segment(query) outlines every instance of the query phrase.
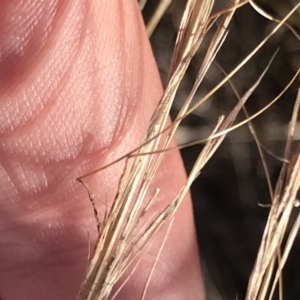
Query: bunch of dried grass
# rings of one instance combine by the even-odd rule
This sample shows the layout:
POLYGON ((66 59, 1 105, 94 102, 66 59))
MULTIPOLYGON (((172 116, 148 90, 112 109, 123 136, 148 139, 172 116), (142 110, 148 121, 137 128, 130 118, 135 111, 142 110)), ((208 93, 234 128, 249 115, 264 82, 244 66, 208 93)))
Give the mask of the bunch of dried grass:
MULTIPOLYGON (((278 100, 299 74, 300 68, 284 90, 264 108, 250 117, 243 106, 260 82, 268 67, 242 97, 237 94, 239 100, 227 117, 221 115, 210 137, 203 140, 188 144, 206 143, 180 192, 164 210, 148 221, 141 232, 137 233, 134 230, 160 192, 159 188, 149 192, 150 185, 167 150, 171 152, 170 143, 181 121, 206 101, 223 85, 228 82, 235 88, 230 80, 282 26, 288 26, 287 20, 300 6, 299 2, 283 20, 276 20, 277 24, 271 32, 257 47, 212 90, 191 107, 196 92, 226 37, 228 26, 236 10, 241 6, 250 3, 258 10, 253 1, 232 0, 228 7, 212 15, 213 0, 188 0, 183 14, 174 50, 165 92, 150 122, 146 133, 139 147, 118 160, 126 160, 126 166, 120 182, 120 188, 111 208, 99 225, 99 237, 77 299, 113 299, 119 291, 112 295, 112 289, 130 265, 135 270, 145 251, 157 233, 167 221, 172 227, 172 219, 194 180, 198 177, 203 168, 225 138, 227 133, 243 125, 248 124, 260 151, 263 163, 264 156, 251 121, 278 100), (171 107, 180 84, 186 73, 187 69, 202 43, 209 30, 215 30, 193 86, 185 102, 173 123, 167 127, 167 121, 171 107), (232 125, 241 109, 245 111, 246 119, 238 124, 232 125)), ((289 163, 290 149, 299 107, 300 96, 298 94, 287 140, 283 166, 275 191, 270 187, 272 201, 269 217, 253 271, 250 278, 246 299, 271 299, 292 245, 300 224, 300 215, 296 220, 289 234, 282 252, 282 242, 285 235, 293 207, 297 204, 296 197, 300 181, 300 167, 299 150, 289 163)), ((161 1, 161 4, 148 25, 147 30, 150 35, 171 1, 161 1)), ((94 206, 92 194, 85 182, 86 178, 112 165, 117 161, 83 176, 78 179, 87 189, 91 201, 94 206)), ((150 280, 155 264, 147 279, 150 280)), ((148 283, 142 295, 146 295, 148 283)), ((267 177, 268 173, 265 165, 267 177)))

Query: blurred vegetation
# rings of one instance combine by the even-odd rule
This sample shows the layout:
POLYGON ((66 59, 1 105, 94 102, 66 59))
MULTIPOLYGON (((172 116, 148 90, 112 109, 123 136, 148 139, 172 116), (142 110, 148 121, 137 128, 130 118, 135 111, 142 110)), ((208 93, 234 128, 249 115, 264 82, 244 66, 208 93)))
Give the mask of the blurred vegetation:
MULTIPOLYGON (((246 289, 249 276, 252 269, 268 213, 268 208, 263 208, 258 205, 271 203, 265 176, 255 143, 246 125, 229 134, 220 148, 208 164, 192 188, 195 217, 208 299, 243 299, 246 289)), ((240 94, 244 93, 255 81, 274 53, 278 49, 278 53, 267 74, 247 104, 247 109, 250 115, 256 112, 272 100, 286 85, 300 65, 300 43, 285 26, 264 47, 232 80, 240 94)), ((239 8, 229 29, 229 34, 215 61, 229 73, 271 30, 276 24, 260 16, 249 4, 239 8)), ((297 81, 274 106, 253 121, 258 136, 263 145, 279 157, 283 156, 287 125, 290 119, 299 83, 297 81)), ((229 85, 226 85, 184 122, 177 136, 179 143, 206 137, 213 128, 219 116, 228 113, 238 101, 229 85)), ((174 0, 150 39, 163 82, 165 82, 180 20, 185 4, 184 0, 174 0)), ((300 241, 298 238, 283 273, 284 299, 300 299, 300 261, 297 254, 300 247, 300 241)), ((201 50, 189 68, 188 74, 182 83, 172 114, 174 118, 182 102, 191 86, 199 68, 203 56, 201 50)), ((280 19, 292 8, 295 1, 289 0, 261 0, 256 3, 274 17, 280 19)), ((218 66, 213 64, 195 98, 200 99, 224 77, 218 66)), ((182 150, 182 155, 188 173, 196 157, 203 146, 199 145, 182 150)), ((282 162, 271 155, 265 153, 273 184, 275 184, 282 162)), ((151 0, 146 5, 143 13, 146 23, 159 1, 151 0)), ((297 12, 288 22, 300 34, 300 12, 297 12)), ((216 0, 215 10, 220 10, 227 1, 216 0)), ((296 138, 300 138, 300 131, 297 127, 296 138)), ((239 120, 246 118, 241 112, 239 120)), ((295 141, 295 148, 299 142, 295 141)))

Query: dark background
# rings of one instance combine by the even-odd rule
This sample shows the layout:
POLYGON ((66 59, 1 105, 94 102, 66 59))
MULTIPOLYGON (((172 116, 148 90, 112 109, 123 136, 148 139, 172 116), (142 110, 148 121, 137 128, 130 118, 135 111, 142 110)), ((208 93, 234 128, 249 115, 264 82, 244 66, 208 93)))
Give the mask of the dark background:
MULTIPOLYGON (((228 135, 219 149, 206 166, 192 188, 195 218, 208 300, 227 299, 243 299, 245 295, 249 276, 254 263, 268 214, 269 209, 260 207, 259 203, 266 204, 270 203, 270 197, 260 157, 247 124, 228 135)), ((244 68, 234 76, 233 81, 240 94, 246 92, 259 76, 276 50, 280 49, 266 76, 246 105, 249 113, 253 114, 272 100, 285 86, 300 66, 300 42, 286 28, 282 28, 244 68)), ((229 73, 273 28, 276 24, 263 18, 248 4, 237 11, 229 28, 229 35, 215 60, 229 73)), ((286 137, 286 132, 299 84, 299 79, 280 100, 266 112, 253 121, 258 136, 262 144, 278 156, 282 158, 286 137)), ((213 128, 220 115, 227 114, 238 101, 228 84, 215 94, 191 116, 183 122, 177 137, 179 143, 206 137, 213 128)), ((174 0, 151 38, 151 42, 163 83, 165 83, 180 20, 185 4, 184 0, 174 0)), ((300 299, 300 241, 298 237, 283 273, 284 299, 300 299)), ((196 56, 180 88, 171 116, 174 118, 192 85, 208 42, 204 42, 202 49, 196 56)), ((292 0, 270 1, 257 2, 274 17, 281 18, 294 6, 292 0)), ((212 65, 195 98, 199 100, 212 88, 223 79, 223 75, 216 65, 212 65)), ((203 145, 199 145, 181 150, 187 172, 189 172, 203 145)), ((274 186, 282 164, 282 162, 270 155, 265 153, 266 159, 274 186)), ((158 2, 156 0, 149 0, 143 12, 146 23, 158 2)), ((289 22, 300 34, 300 13, 299 10, 289 22)), ((293 150, 297 146, 300 133, 298 126, 293 150)), ((225 1, 216 1, 215 10, 225 5, 225 1)), ((245 117, 242 112, 237 120, 242 121, 245 117)))

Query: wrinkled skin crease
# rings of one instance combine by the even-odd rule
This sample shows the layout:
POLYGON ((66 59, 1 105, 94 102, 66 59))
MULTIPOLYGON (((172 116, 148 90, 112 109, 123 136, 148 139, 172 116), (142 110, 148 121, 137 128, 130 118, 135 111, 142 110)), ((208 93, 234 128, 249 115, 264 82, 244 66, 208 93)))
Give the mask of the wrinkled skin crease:
MULTIPOLYGON (((137 146, 145 131, 148 122, 162 94, 160 81, 147 39, 136 1, 101 1, 33 0, 27 1, 5 0, 0 3, 0 202, 0 295, 3 300, 75 299, 88 262, 89 250, 93 249, 97 236, 96 224, 86 190, 74 179, 121 156, 137 146)), ((178 213, 147 293, 149 299, 202 299, 203 291, 190 199, 186 199, 178 213)), ((158 211, 167 205, 184 183, 185 177, 178 153, 169 152, 153 184, 164 191, 151 210, 158 211)), ((117 191, 118 181, 124 166, 123 161, 89 179, 88 183, 95 196, 100 218, 110 205, 117 191)), ((163 239, 165 228, 148 251, 139 268, 119 295, 117 299, 140 299, 147 275, 163 239)))

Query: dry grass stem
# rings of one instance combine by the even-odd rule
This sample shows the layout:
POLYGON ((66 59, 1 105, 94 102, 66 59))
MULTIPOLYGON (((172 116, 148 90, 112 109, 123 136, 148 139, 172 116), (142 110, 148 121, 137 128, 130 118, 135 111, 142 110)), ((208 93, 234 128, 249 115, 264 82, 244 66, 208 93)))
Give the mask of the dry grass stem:
MULTIPOLYGON (((278 249, 281 249, 283 241, 290 219, 291 213, 296 203, 296 197, 300 182, 300 150, 299 148, 289 164, 283 164, 280 176, 275 189, 274 197, 263 237, 255 265, 250 278, 246 300, 263 299, 272 299, 276 285, 294 240, 299 227, 299 215, 290 233, 282 254, 278 263, 275 278, 273 274, 278 254, 278 249), (270 289, 270 282, 273 277, 273 282, 270 289), (266 294, 270 291, 268 298, 266 294)), ((298 93, 289 130, 285 152, 285 158, 289 157, 291 144, 293 137, 299 109, 300 97, 300 91, 298 93)))
MULTIPOLYGON (((250 5, 261 15, 267 19, 275 22, 280 23, 280 20, 277 19, 272 16, 263 10, 257 3, 252 0, 249 0, 250 5)), ((282 24, 284 26, 290 30, 296 38, 300 41, 300 37, 297 32, 296 32, 292 26, 291 26, 286 22, 282 24)))
MULTIPOLYGON (((208 0, 188 0, 184 11, 179 30, 172 59, 166 88, 163 96, 149 123, 148 127, 140 146, 125 155, 101 168, 82 176, 78 179, 86 188, 95 213, 96 220, 98 224, 99 236, 83 282, 78 295, 78 300, 105 300, 110 297, 115 298, 122 286, 126 284, 151 245, 157 233, 165 224, 169 225, 168 232, 172 227, 173 217, 189 190, 190 186, 223 141, 227 133, 247 123, 259 115, 279 99, 299 74, 300 69, 283 91, 264 108, 257 113, 251 116, 246 115, 246 120, 235 125, 233 124, 239 112, 243 109, 245 103, 261 81, 269 66, 264 71, 258 79, 239 100, 227 117, 221 116, 211 135, 205 140, 206 144, 197 159, 186 183, 178 194, 162 211, 150 214, 150 209, 158 194, 165 192, 158 189, 151 190, 150 185, 158 170, 165 152, 170 150, 170 144, 181 121, 203 103, 240 70, 286 22, 296 9, 300 7, 300 2, 290 12, 254 50, 210 92, 192 107, 190 106, 203 79, 221 47, 228 32, 227 28, 237 8, 249 1, 241 2, 237 0, 232 0, 229 7, 211 16, 214 1, 208 0), (125 168, 119 183, 119 189, 110 209, 100 223, 92 194, 86 181, 89 177, 125 158, 125 168), (182 79, 186 73, 188 66, 200 47, 205 36, 218 17, 218 25, 206 51, 205 56, 193 86, 185 102, 174 121, 171 125, 167 125, 170 110, 182 79), (130 274, 123 281, 120 288, 111 296, 112 289, 126 271, 130 274)), ((277 249, 281 245, 291 212, 295 204, 295 196, 298 189, 300 177, 300 152, 297 152, 289 166, 285 166, 281 180, 275 191, 269 218, 256 264, 249 285, 248 293, 246 299, 261 299, 259 295, 265 294, 265 286, 269 286, 275 264, 277 249)), ((299 226, 300 218, 299 216, 289 237, 281 257, 278 269, 282 269, 299 226)), ((291 126, 287 147, 284 158, 287 162, 300 99, 298 95, 291 126)), ((161 10, 149 24, 148 33, 152 32, 165 9, 172 0, 161 1, 161 10)), ((168 235, 167 233, 149 275, 142 297, 146 296, 148 287, 154 270, 168 235)), ((280 276, 276 274, 276 280, 280 276)))
POLYGON ((153 15, 147 24, 146 27, 147 32, 149 37, 150 37, 157 26, 159 22, 169 6, 172 2, 172 0, 160 0, 160 2, 158 6, 153 15))

